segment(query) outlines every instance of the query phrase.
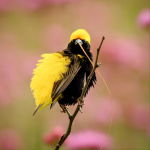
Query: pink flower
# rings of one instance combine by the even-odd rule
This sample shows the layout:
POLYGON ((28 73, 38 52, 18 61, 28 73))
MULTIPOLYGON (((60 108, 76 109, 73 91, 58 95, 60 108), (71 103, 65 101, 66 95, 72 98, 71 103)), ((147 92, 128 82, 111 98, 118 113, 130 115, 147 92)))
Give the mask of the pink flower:
POLYGON ((10 130, 6 130, 0 131, 0 149, 7 150, 12 150, 21 149, 22 145, 22 142, 19 135, 15 131, 8 129, 10 130))
POLYGON ((1 79, 0 77, 0 105, 3 104, 8 104, 12 99, 20 94, 19 89, 19 83, 21 78, 20 77, 19 73, 18 58, 19 58, 18 54, 15 53, 15 51, 10 51, 6 48, 4 48, 0 47, 0 50, 2 50, 0 57, 0 69, 1 67, 0 75, 1 79))
POLYGON ((46 3, 53 4, 60 4, 68 2, 77 1, 75 0, 45 0, 46 3))
POLYGON ((64 129, 60 126, 56 126, 58 127, 54 127, 50 133, 46 133, 43 137, 43 141, 47 144, 54 145, 56 145, 60 139, 65 133, 64 129))
POLYGON ((69 2, 75 1, 77 0, 0 0, 0 11, 4 11, 19 10, 27 10, 34 11, 49 5, 61 4, 69 2))
POLYGON ((85 130, 87 131, 83 131, 76 133, 71 133, 67 140, 66 139, 65 145, 68 149, 75 150, 92 149, 97 149, 99 150, 103 145, 103 149, 106 149, 111 147, 112 143, 111 138, 106 136, 106 134, 100 132, 89 130, 85 130), (106 138, 107 137, 107 139, 105 143, 104 142, 106 138))
POLYGON ((44 34, 44 38, 42 37, 41 41, 43 41, 45 47, 46 44, 46 48, 51 52, 55 52, 60 51, 66 48, 67 48, 66 42, 67 43, 69 43, 69 38, 66 38, 70 36, 68 35, 67 37, 67 30, 61 26, 59 25, 53 25, 51 26, 47 29, 46 30, 44 34))
POLYGON ((10 1, 8 0, 0 0, 0 11, 7 11, 9 9, 10 5, 10 1))
POLYGON ((111 61, 115 62, 120 65, 121 64, 125 66, 140 70, 148 70, 149 54, 149 50, 147 49, 143 49, 137 42, 132 39, 127 38, 115 37, 116 38, 111 41, 107 41, 107 43, 103 45, 103 54, 102 52, 104 58, 108 60, 106 61, 111 61))
POLYGON ((142 10, 139 14, 137 18, 137 21, 138 25, 144 28, 148 28, 150 25, 150 10, 149 9, 145 9, 143 10, 142 10))
POLYGON ((41 59, 40 54, 39 55, 35 54, 33 54, 29 53, 31 54, 22 54, 24 55, 24 59, 22 59, 23 63, 22 61, 22 68, 21 66, 23 76, 26 76, 30 81, 32 76, 33 76, 32 72, 33 74, 33 68, 34 70, 39 59, 41 59))
POLYGON ((18 0, 14 0, 14 2, 12 6, 13 9, 22 10, 32 10, 32 11, 36 10, 41 6, 42 2, 42 0, 20 0, 22 1, 18 0))
MULTIPOLYGON (((102 124, 109 124, 111 119, 112 113, 112 109, 111 102, 110 98, 101 98, 102 101, 101 101, 99 105, 99 109, 97 113, 97 117, 98 121, 102 124)), ((122 108, 119 102, 114 100, 113 98, 113 123, 119 120, 121 120, 123 115, 122 108)))

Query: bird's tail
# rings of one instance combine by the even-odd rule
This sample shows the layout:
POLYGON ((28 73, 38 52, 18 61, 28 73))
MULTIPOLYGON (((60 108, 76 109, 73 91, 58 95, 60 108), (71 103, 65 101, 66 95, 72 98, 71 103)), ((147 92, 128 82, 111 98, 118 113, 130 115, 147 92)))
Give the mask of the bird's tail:
POLYGON ((38 111, 43 104, 40 104, 36 109, 33 114, 33 117, 35 115, 37 111, 38 111))

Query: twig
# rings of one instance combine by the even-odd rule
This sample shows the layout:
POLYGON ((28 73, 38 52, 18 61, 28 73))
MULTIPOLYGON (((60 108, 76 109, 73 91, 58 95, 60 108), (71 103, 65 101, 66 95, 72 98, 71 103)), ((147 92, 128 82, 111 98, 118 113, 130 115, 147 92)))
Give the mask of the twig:
MULTIPOLYGON (((70 112, 69 114, 67 109, 67 113, 69 117, 69 124, 68 128, 66 132, 61 138, 59 142, 56 146, 55 150, 59 150, 62 145, 67 138, 71 132, 72 126, 72 124, 75 118, 81 107, 81 106, 82 105, 78 104, 76 109, 74 113, 72 114, 74 115, 70 115, 70 112)), ((102 36, 102 40, 98 49, 97 48, 97 53, 94 67, 93 67, 92 71, 89 76, 85 85, 82 91, 81 95, 78 100, 81 102, 82 100, 83 102, 83 98, 85 94, 89 84, 94 73, 96 69, 96 68, 100 66, 100 63, 96 63, 98 62, 99 53, 103 42, 105 38, 103 37, 102 36)))
POLYGON ((67 107, 64 107, 64 108, 67 113, 70 119, 71 116, 72 118, 72 116, 67 107))

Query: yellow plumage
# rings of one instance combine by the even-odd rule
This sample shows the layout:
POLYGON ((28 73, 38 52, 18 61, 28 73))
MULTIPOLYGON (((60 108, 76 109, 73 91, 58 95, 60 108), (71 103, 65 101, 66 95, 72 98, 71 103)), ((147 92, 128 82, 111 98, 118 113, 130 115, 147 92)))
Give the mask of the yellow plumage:
POLYGON ((43 104, 40 109, 41 109, 52 103, 52 100, 51 95, 54 83, 62 78, 62 74, 66 73, 68 69, 68 67, 67 67, 70 62, 70 60, 68 57, 64 57, 59 53, 55 53, 51 54, 43 54, 41 57, 45 58, 40 60, 39 59, 36 70, 35 68, 33 72, 34 75, 31 81, 30 87, 36 100, 35 99, 37 107, 41 104, 43 104))
POLYGON ((91 38, 90 40, 90 35, 88 33, 85 29, 79 29, 75 31, 71 34, 70 38, 70 42, 74 39, 79 39, 77 38, 84 40, 86 40, 90 45, 91 38))

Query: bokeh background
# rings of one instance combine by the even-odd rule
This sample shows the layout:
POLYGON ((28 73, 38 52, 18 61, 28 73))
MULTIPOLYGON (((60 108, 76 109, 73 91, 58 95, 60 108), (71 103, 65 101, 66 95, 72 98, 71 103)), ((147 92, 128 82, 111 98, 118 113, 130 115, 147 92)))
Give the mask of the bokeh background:
MULTIPOLYGON (((86 149, 100 149, 103 145, 103 149, 116 150, 145 150, 149 149, 149 139, 150 135, 149 124, 149 35, 150 19, 149 0, 0 0, 0 149, 3 150, 23 149, 27 150, 52 150, 60 137, 64 134, 68 125, 68 118, 66 114, 60 112, 60 108, 57 104, 51 111, 48 106, 43 110, 39 112, 33 117, 32 115, 35 109, 35 104, 34 99, 30 90, 30 83, 33 70, 37 61, 43 53, 51 53, 66 49, 70 36, 72 32, 79 28, 83 28, 87 30, 91 37, 91 51, 95 57, 96 51, 103 35, 106 39, 101 50, 99 60, 102 64, 98 69, 106 81, 110 89, 113 98, 114 114, 112 127, 104 146, 103 144, 108 131, 111 117, 111 104, 108 92, 100 77, 98 77, 98 82, 94 89, 90 90, 89 94, 85 99, 85 104, 83 108, 83 113, 78 114, 74 122, 71 134, 61 150, 86 149)), ((76 107, 69 107, 72 113, 76 107)))

